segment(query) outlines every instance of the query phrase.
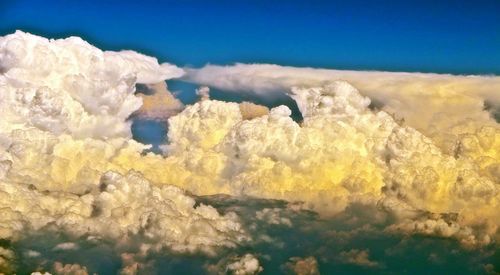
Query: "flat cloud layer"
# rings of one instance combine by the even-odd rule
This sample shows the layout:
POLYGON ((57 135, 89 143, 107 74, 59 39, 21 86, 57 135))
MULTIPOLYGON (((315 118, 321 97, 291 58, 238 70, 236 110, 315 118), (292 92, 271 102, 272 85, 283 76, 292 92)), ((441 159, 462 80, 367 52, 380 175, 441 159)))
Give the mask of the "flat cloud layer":
MULTIPOLYGON (((216 257, 222 250, 273 242, 272 238, 257 230, 262 223, 292 230, 297 223, 287 215, 313 209, 323 219, 338 219, 359 226, 346 236, 377 224, 380 234, 403 236, 434 236, 457 241, 466 249, 496 246, 499 240, 500 166, 500 128, 484 106, 498 106, 499 77, 492 77, 370 72, 351 72, 293 68, 270 65, 237 65, 233 67, 208 66, 199 70, 188 70, 186 78, 201 84, 236 91, 253 91, 262 95, 279 90, 296 100, 303 117, 303 122, 292 121, 290 108, 284 106, 268 109, 249 103, 241 104, 208 99, 208 94, 200 101, 175 114, 181 107, 175 98, 168 96, 168 106, 157 106, 154 98, 142 110, 154 117, 169 118, 168 143, 164 145, 164 155, 142 153, 149 147, 131 139, 129 117, 141 107, 142 102, 135 89, 137 83, 150 85, 183 75, 183 70, 131 51, 103 52, 80 39, 49 40, 21 32, 0 38, 0 216, 0 238, 19 244, 36 232, 55 232, 70 236, 60 247, 78 248, 81 239, 111 241, 113 255, 119 255, 124 274, 148 270, 148 256, 166 250, 173 253, 203 253, 216 257), (256 224, 250 224, 232 211, 219 212, 214 207, 196 203, 194 195, 213 195, 217 194, 284 200, 295 213, 274 207, 255 210, 256 224)), ((219 272, 220 268, 237 273, 257 273, 267 268, 259 266, 267 257, 246 252, 229 256, 205 266, 207 272, 219 272)), ((345 247, 332 261, 374 268, 383 268, 373 249, 345 247)), ((286 270, 318 270, 317 261, 309 255, 290 255, 282 264, 286 270)), ((1 270, 14 270, 15 254, 8 248, 1 248, 1 270)), ((75 263, 54 263, 54 269, 87 269, 75 263)))

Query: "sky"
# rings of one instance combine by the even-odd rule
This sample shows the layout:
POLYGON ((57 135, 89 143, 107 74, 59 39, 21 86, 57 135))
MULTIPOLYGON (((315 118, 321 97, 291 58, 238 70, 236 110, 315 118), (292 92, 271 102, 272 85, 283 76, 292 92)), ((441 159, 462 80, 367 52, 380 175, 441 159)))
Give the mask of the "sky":
MULTIPOLYGON (((39 40, 20 33, 9 37, 20 43, 0 44, 0 81, 0 274, 29 274, 34 271, 55 273, 57 263, 74 271, 88 268, 88 273, 111 274, 136 270, 142 274, 228 272, 232 266, 264 268, 263 274, 278 274, 300 267, 327 274, 499 274, 500 268, 500 150, 500 0, 366 1, 182 1, 0 0, 0 37, 18 29, 54 39, 77 35, 104 50, 132 49, 178 66, 201 68, 186 71, 184 78, 150 59, 135 58, 131 52, 114 53, 89 64, 74 40, 63 43, 38 43, 28 55, 20 49, 39 40), (129 94, 137 88, 134 77, 144 90, 144 84, 167 81, 169 90, 185 104, 185 109, 168 120, 153 120, 159 106, 161 119, 173 114, 169 104, 144 104, 129 94), (368 72, 372 70, 499 75, 474 77, 368 72), (233 102, 248 101, 269 107, 288 106, 273 108, 266 117, 233 102), (211 100, 200 100, 194 89, 209 85, 211 100), (234 66, 201 66, 236 63, 274 63, 281 65, 241 64, 234 66), (131 139, 153 146, 150 154, 131 139), (317 68, 361 70, 345 72, 317 68)), ((94 55, 102 55, 99 49, 84 49, 94 55)))
POLYGON ((323 1, 160 1, 148 0, 136 1, 0 0, 0 35, 11 33, 18 29, 49 37, 57 38, 78 35, 100 48, 108 50, 133 49, 156 57, 161 61, 170 62, 180 66, 200 67, 206 64, 267 63, 294 66, 365 70, 412 71, 463 74, 500 74, 500 0, 488 1, 323 1))

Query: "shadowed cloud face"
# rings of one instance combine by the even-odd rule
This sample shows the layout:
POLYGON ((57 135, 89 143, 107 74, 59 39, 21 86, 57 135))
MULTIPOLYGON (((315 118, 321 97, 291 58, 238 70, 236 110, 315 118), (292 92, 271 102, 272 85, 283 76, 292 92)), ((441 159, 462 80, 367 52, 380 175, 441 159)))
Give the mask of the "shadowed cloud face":
POLYGON ((147 259, 142 259, 137 255, 130 255, 130 259, 124 259, 125 255, 118 256, 111 240, 86 240, 57 235, 42 231, 34 235, 27 235, 25 239, 12 245, 19 262, 24 263, 18 268, 18 273, 28 273, 41 266, 46 270, 55 270, 55 263, 78 263, 92 272, 103 274, 112 274, 138 263, 137 271, 150 274, 182 271, 190 274, 217 273, 225 271, 227 266, 239 261, 246 253, 252 253, 264 269, 262 274, 319 274, 339 273, 344 274, 386 274, 390 272, 441 273, 454 272, 462 274, 484 274, 490 267, 498 264, 500 254, 494 246, 484 247, 481 251, 465 249, 452 240, 441 238, 431 238, 423 236, 404 236, 383 232, 384 223, 373 223, 372 216, 359 216, 359 211, 379 215, 361 205, 351 207, 341 216, 328 220, 322 219, 312 212, 298 209, 284 201, 226 197, 220 196, 195 198, 198 202, 213 205, 220 213, 233 212, 240 217, 252 238, 252 242, 234 249, 219 250, 217 257, 208 257, 202 253, 188 256, 167 251, 150 252, 147 259), (58 244, 69 241, 77 245, 77 249, 61 250, 54 249, 58 244), (263 218, 255 213, 274 213, 263 218), (40 255, 33 253, 39 251, 40 255))

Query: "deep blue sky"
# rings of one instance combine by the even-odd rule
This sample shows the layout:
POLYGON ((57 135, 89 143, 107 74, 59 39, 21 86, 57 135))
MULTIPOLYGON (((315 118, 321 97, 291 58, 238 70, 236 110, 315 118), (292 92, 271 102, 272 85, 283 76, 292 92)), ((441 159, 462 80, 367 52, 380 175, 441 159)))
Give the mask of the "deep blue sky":
POLYGON ((230 64, 235 62, 276 63, 285 65, 333 68, 463 73, 500 74, 500 0, 484 1, 477 0, 435 1, 239 1, 165 1, 143 0, 138 1, 0 0, 0 35, 6 34, 21 29, 45 36, 58 38, 77 34, 99 47, 111 50, 134 49, 181 66, 201 66, 207 63, 220 64, 230 64))

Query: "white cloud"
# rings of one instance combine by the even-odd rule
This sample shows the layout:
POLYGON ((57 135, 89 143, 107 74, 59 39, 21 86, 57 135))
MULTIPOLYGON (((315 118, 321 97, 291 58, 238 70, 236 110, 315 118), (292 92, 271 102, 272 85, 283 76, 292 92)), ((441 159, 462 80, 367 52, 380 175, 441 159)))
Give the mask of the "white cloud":
POLYGON ((75 243, 69 242, 65 242, 67 243, 61 243, 57 245, 52 249, 54 250, 75 250, 79 249, 79 246, 75 243))
POLYGON ((259 262, 257 258, 251 254, 245 254, 244 256, 231 263, 227 265, 226 269, 230 274, 239 275, 248 275, 257 274, 264 270, 263 269, 259 264, 259 262))
POLYGON ((109 138, 119 136, 130 137, 130 126, 126 119, 141 106, 141 99, 134 96, 134 83, 151 84, 182 76, 183 70, 169 64, 158 64, 156 59, 131 51, 113 52, 109 51, 103 52, 77 37, 55 40, 50 40, 18 31, 14 34, 0 37, 0 56, 2 72, 0 79, 1 91, 0 96, 0 131, 4 132, 19 128, 36 127, 57 134, 65 133, 78 137, 109 138))

